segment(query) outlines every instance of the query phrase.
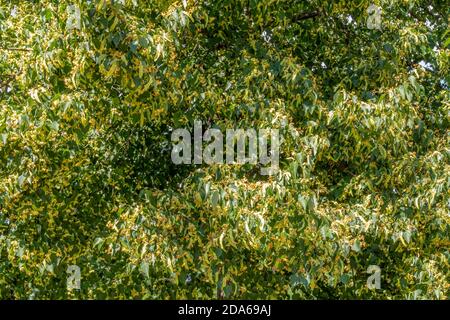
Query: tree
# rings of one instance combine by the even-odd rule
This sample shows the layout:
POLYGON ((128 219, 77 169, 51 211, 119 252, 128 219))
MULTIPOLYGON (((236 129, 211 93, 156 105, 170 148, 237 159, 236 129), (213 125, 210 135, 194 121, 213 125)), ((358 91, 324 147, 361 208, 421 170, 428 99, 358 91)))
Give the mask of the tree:
POLYGON ((2 299, 45 298, 409 298, 445 299, 448 295, 449 197, 449 59, 448 8, 446 1, 339 1, 237 0, 215 1, 76 1, 72 3, 45 1, 2 1, 0 7, 0 295, 2 299), (279 128, 282 138, 279 173, 261 177, 257 165, 174 165, 170 159, 170 133, 177 128, 192 128, 194 120, 201 120, 209 128, 279 128), (81 269, 81 290, 66 290, 67 267, 76 264, 81 269), (369 265, 380 266, 381 290, 370 289, 366 286, 369 265), (373 4, 381 9, 381 28, 368 28, 368 8, 373 4))

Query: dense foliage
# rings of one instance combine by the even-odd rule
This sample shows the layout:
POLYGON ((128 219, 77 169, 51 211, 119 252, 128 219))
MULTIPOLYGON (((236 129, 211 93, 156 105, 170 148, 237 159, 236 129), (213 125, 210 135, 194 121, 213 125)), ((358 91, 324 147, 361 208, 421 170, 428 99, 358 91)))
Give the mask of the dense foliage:
POLYGON ((447 299, 449 292, 450 153, 449 144, 449 57, 448 2, 415 0, 343 1, 330 0, 118 1, 14 1, 0 0, 0 299, 93 298, 99 299, 234 298, 368 298, 447 299), (279 173, 262 177, 256 165, 174 165, 170 159, 172 129, 192 128, 194 119, 202 120, 206 128, 279 128, 282 138, 279 173), (67 290, 67 266, 76 264, 81 270, 81 290, 67 290), (369 289, 366 284, 369 264, 381 267, 381 290, 369 289), (382 9, 381 28, 367 28, 368 9, 372 2, 382 9), (79 7, 80 23, 72 18, 79 7))

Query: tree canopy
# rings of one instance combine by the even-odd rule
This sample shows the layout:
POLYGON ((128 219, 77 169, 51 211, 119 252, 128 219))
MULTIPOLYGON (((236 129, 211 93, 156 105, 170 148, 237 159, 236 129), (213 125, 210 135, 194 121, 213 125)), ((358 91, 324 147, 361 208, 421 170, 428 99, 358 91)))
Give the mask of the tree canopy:
POLYGON ((446 299, 449 293, 450 152, 449 145, 449 58, 448 1, 409 0, 309 0, 272 0, 174 1, 168 0, 0 1, 0 299, 157 299, 196 298, 277 299, 357 298, 446 299), (176 165, 171 162, 171 132, 177 128, 192 128, 195 120, 203 121, 205 128, 277 128, 281 134, 280 169, 276 175, 261 176, 258 164, 176 165), (76 264, 81 270, 81 289, 67 290, 67 267, 76 264), (369 265, 381 267, 381 288, 376 290, 366 287, 369 265), (380 28, 368 27, 371 4, 381 8, 380 28))

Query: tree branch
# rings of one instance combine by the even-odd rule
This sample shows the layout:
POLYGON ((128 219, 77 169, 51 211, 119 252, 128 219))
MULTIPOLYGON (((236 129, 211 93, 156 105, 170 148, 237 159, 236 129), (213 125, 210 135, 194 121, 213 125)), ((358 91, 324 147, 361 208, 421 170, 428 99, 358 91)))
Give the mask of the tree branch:
POLYGON ((314 12, 304 13, 298 16, 294 17, 293 21, 300 21, 316 17, 320 15, 320 12, 318 11, 312 11, 314 12))

